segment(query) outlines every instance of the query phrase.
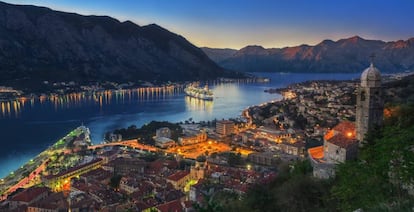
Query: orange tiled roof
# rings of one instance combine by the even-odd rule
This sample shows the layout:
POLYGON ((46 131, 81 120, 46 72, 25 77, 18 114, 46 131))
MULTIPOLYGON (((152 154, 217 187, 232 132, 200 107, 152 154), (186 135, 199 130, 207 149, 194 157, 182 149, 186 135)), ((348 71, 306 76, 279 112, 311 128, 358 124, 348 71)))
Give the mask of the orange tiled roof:
POLYGON ((351 138, 345 135, 341 134, 337 134, 329 140, 327 141, 330 143, 334 144, 338 146, 346 149, 350 146, 358 142, 355 138, 351 138))
POLYGON ((347 121, 343 121, 337 125, 331 130, 325 134, 324 139, 325 140, 330 143, 334 144, 343 148, 347 148, 351 145, 356 143, 357 142, 356 137, 356 128, 354 123, 347 121))
POLYGON ((32 200, 40 195, 45 192, 48 192, 49 190, 48 188, 44 187, 32 187, 27 189, 26 189, 20 193, 19 193, 12 198, 11 201, 12 201, 31 202, 32 200))
POLYGON ((162 212, 179 212, 183 211, 183 208, 181 204, 180 200, 175 200, 158 206, 156 208, 162 212))
POLYGON ((177 172, 167 177, 167 179, 174 181, 177 181, 181 179, 191 173, 188 171, 180 171, 178 172, 177 172))
POLYGON ((309 147, 308 152, 311 156, 312 158, 317 159, 322 159, 324 156, 324 151, 323 146, 319 146, 317 147, 310 148, 309 147))

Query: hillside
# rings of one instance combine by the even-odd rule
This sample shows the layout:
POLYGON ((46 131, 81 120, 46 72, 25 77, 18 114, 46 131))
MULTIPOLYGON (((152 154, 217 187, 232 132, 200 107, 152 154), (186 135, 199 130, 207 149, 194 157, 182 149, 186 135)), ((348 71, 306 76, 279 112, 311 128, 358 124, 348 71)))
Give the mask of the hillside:
POLYGON ((0 2, 0 84, 22 85, 34 84, 45 80, 54 81, 74 81, 78 82, 99 81, 118 81, 122 82, 142 80, 155 81, 175 81, 205 79, 211 79, 223 75, 224 71, 208 58, 205 53, 182 37, 154 24, 143 26, 139 26, 129 21, 121 22, 113 18, 105 16, 85 16, 72 13, 61 12, 42 7, 21 5, 13 5, 0 2))
POLYGON ((414 37, 405 41, 402 40, 390 42, 386 42, 377 40, 367 40, 357 36, 354 37, 343 39, 337 41, 325 40, 314 46, 304 45, 293 47, 266 49, 260 46, 247 46, 239 50, 235 50, 229 54, 229 49, 215 49, 215 50, 203 48, 205 53, 218 64, 224 68, 241 71, 258 72, 359 72, 369 65, 370 55, 375 54, 375 63, 378 68, 385 72, 396 72, 410 70, 414 70, 414 37))

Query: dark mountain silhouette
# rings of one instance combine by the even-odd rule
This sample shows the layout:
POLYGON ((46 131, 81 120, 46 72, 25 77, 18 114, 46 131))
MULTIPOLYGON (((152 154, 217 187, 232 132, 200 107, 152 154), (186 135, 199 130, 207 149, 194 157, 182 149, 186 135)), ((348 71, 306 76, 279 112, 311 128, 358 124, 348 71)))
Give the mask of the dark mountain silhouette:
POLYGON ((266 49, 260 46, 248 46, 238 50, 231 51, 228 49, 223 50, 219 49, 203 49, 207 55, 221 66, 232 70, 256 72, 260 71, 271 72, 359 72, 370 64, 370 55, 375 54, 376 56, 374 60, 377 67, 384 72, 393 72, 410 70, 414 70, 414 38, 404 41, 402 40, 390 42, 386 42, 377 40, 367 40, 357 36, 345 39, 341 39, 337 41, 325 40, 314 46, 304 45, 293 47, 266 49))
POLYGON ((121 22, 108 16, 85 16, 72 13, 61 12, 42 7, 23 5, 13 5, 0 2, 0 84, 12 84, 33 83, 45 80, 54 81, 76 81, 80 82, 95 81, 135 81, 139 80, 160 81, 176 81, 206 79, 211 79, 223 75, 224 71, 206 56, 204 52, 190 43, 183 37, 154 24, 141 27, 129 21, 121 22))

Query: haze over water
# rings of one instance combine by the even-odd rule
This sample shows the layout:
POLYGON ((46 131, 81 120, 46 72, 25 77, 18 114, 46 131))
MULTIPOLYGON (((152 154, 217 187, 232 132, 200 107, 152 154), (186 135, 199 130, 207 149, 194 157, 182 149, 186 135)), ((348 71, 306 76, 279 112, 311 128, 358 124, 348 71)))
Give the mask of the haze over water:
POLYGON ((93 143, 100 143, 105 132, 123 127, 127 127, 133 124, 139 127, 153 120, 162 121, 178 122, 187 120, 191 118, 196 122, 235 117, 239 117, 243 109, 249 106, 263 103, 272 100, 277 100, 282 97, 278 94, 265 93, 264 89, 284 87, 290 84, 310 80, 336 80, 353 79, 359 77, 359 73, 347 74, 303 74, 261 73, 258 75, 271 78, 271 83, 262 83, 240 84, 234 83, 211 85, 214 95, 214 101, 210 102, 187 97, 182 93, 175 93, 171 95, 143 98, 134 97, 130 98, 113 95, 105 102, 100 103, 96 100, 84 98, 77 102, 68 102, 61 105, 57 105, 49 101, 29 103, 20 106, 18 112, 12 111, 7 114, 0 114, 0 142, 2 146, 0 150, 0 178, 5 176, 54 143, 73 129, 82 124, 90 128, 93 143))

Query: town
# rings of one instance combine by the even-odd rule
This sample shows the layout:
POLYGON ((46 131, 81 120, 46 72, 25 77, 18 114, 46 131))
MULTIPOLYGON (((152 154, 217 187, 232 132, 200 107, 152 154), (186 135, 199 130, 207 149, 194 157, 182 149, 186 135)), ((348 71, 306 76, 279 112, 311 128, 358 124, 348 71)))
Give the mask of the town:
POLYGON ((180 211, 193 209, 195 204, 202 203, 205 195, 213 196, 219 193, 227 193, 240 196, 244 194, 250 186, 272 180, 276 175, 278 166, 306 159, 306 146, 322 142, 323 135, 342 119, 355 120, 355 82, 309 82, 289 87, 280 92, 284 98, 280 101, 275 101, 247 108, 243 113, 244 119, 218 120, 208 124, 187 122, 179 125, 179 136, 172 140, 175 129, 160 127, 153 132, 152 143, 142 142, 138 139, 123 139, 122 134, 110 133, 106 136, 106 143, 92 146, 89 135, 89 130, 84 126, 79 127, 25 165, 1 181, 2 199, 2 207, 11 210, 19 211, 25 208, 29 211, 53 210, 69 208, 81 210, 85 209, 109 211, 128 209, 144 211, 154 209, 161 211, 180 211))

